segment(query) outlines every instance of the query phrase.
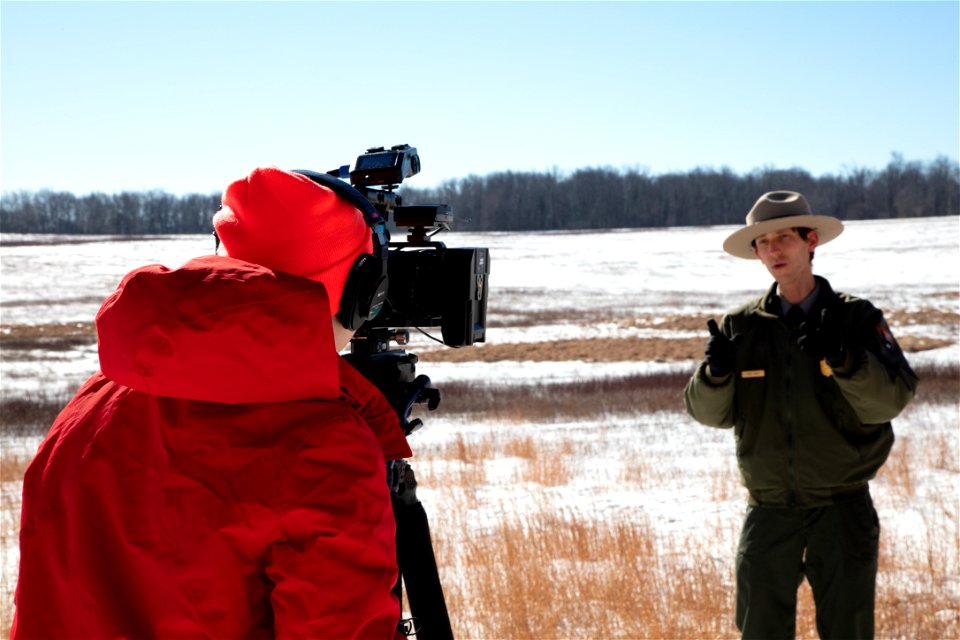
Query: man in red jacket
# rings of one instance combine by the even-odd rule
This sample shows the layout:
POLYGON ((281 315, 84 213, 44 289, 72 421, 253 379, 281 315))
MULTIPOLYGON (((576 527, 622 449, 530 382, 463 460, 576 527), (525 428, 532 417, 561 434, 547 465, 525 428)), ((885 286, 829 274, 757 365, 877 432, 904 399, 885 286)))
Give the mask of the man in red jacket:
POLYGON ((197 258, 174 270, 155 264, 129 273, 97 314, 101 371, 87 381, 57 419, 25 474, 20 540, 20 566, 12 637, 241 638, 303 637, 394 638, 402 609, 392 590, 397 578, 394 521, 384 462, 412 456, 396 414, 382 394, 338 355, 353 333, 338 314, 341 299, 356 298, 347 277, 375 251, 370 225, 352 200, 307 176, 263 167, 228 186, 214 224, 222 244, 220 255, 197 258))

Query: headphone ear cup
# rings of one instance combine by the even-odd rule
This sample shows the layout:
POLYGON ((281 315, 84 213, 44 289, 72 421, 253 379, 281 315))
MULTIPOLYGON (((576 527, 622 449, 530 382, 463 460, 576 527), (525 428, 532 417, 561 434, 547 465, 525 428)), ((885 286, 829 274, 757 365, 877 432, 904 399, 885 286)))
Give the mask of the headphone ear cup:
POLYGON ((344 287, 337 316, 343 326, 350 330, 356 330, 364 323, 377 315, 385 302, 388 286, 388 280, 383 265, 371 255, 365 254, 358 257, 351 268, 344 287))

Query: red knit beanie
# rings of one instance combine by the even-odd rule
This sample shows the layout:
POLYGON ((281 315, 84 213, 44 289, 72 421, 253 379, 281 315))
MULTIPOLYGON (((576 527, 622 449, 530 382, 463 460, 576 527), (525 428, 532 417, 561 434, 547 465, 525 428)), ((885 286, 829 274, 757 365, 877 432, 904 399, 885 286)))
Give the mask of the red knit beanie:
POLYGON ((324 283, 329 298, 332 314, 336 315, 346 278, 356 258, 363 253, 373 253, 371 232, 359 211, 329 189, 304 176, 272 167, 256 168, 246 177, 230 184, 223 193, 221 210, 213 217, 213 224, 227 256, 324 283))

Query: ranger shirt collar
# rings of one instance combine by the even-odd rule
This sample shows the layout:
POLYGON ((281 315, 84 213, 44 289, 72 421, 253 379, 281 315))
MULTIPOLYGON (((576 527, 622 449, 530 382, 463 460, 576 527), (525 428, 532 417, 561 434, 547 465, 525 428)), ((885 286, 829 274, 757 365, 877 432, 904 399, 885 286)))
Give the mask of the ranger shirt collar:
MULTIPOLYGON (((813 291, 800 305, 806 316, 810 317, 812 313, 815 317, 819 315, 817 312, 825 307, 830 306, 830 302, 837 296, 828 281, 820 276, 815 276, 815 287, 813 291)), ((778 295, 779 287, 775 281, 761 300, 760 310, 777 317, 783 317, 792 305, 778 295)))
MULTIPOLYGON (((803 301, 799 303, 799 307, 803 312, 804 316, 808 316, 812 310, 817 299, 820 289, 820 285, 819 281, 815 280, 815 287, 807 297, 803 301)), ((780 289, 778 284, 776 297, 779 299, 779 315, 784 318, 790 310, 795 306, 780 294, 780 289)))

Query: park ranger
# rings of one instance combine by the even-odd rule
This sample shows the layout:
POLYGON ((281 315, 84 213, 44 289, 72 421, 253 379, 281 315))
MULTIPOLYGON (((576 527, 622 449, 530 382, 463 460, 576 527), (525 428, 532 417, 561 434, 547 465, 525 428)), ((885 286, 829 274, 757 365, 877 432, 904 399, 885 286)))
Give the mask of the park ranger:
POLYGON ((882 315, 869 301, 834 291, 827 280, 812 273, 814 250, 841 234, 844 225, 835 217, 813 214, 807 200, 795 191, 772 191, 761 196, 746 216, 746 225, 728 237, 722 247, 734 257, 760 260, 776 281, 765 294, 724 316, 720 325, 710 319, 706 356, 685 388, 685 405, 691 417, 706 425, 733 429, 739 468, 750 497, 737 553, 736 623, 744 638, 789 638, 795 636, 797 589, 805 575, 815 596, 817 633, 823 638, 871 638, 874 632, 874 601, 880 528, 867 485, 889 454, 894 440, 891 422, 912 399, 918 382, 882 315))

